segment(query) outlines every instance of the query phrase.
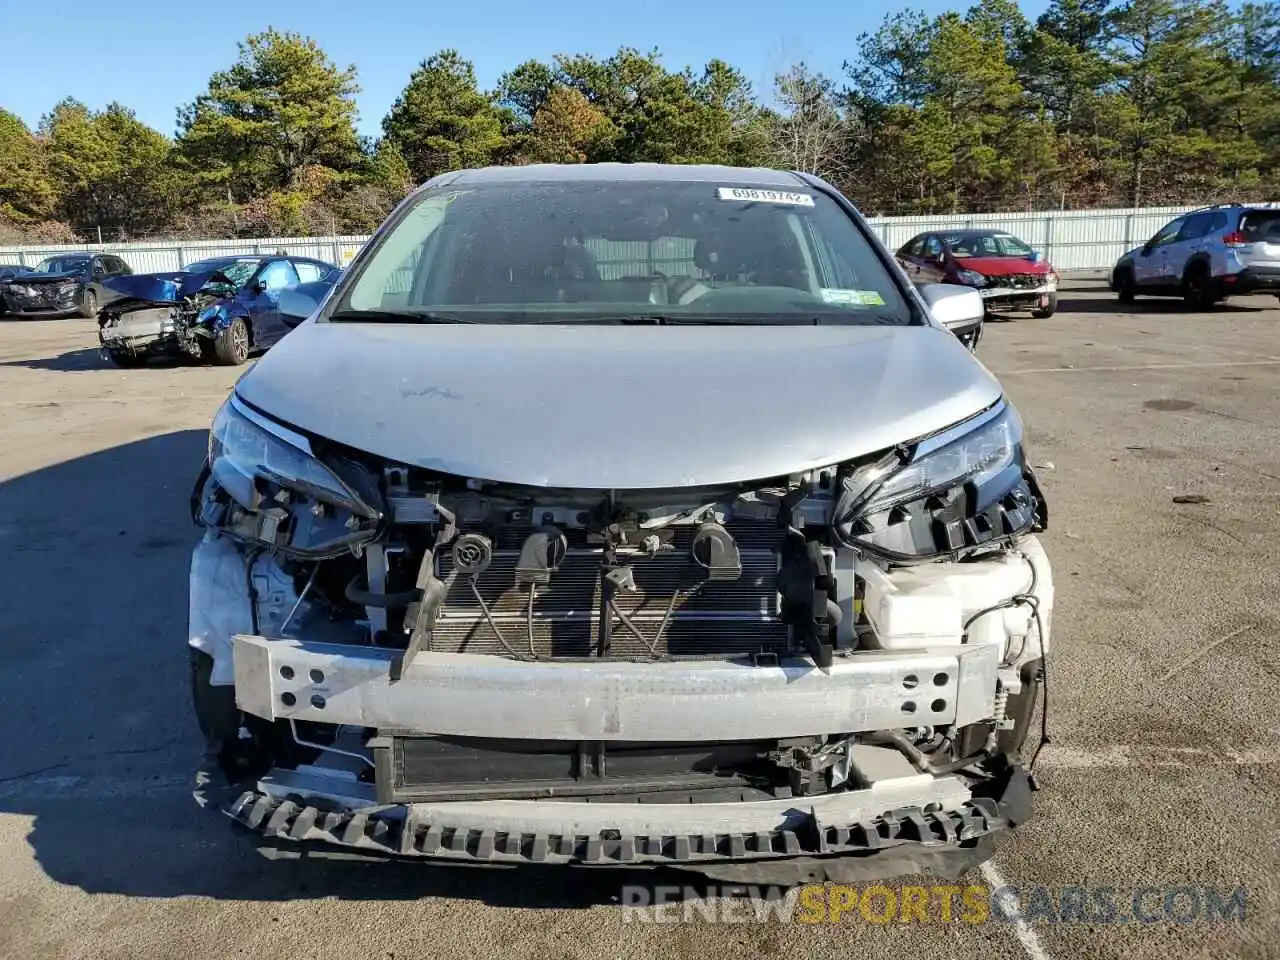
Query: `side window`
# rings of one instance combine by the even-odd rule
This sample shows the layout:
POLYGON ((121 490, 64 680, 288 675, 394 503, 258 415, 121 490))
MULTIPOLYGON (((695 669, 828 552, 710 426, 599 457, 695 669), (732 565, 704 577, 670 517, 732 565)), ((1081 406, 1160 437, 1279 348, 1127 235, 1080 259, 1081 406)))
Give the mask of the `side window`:
POLYGON ((296 270, 300 283, 309 283, 321 279, 323 272, 318 264, 305 261, 294 261, 293 265, 296 270))
POLYGON ((290 262, 281 260, 273 262, 266 266, 259 275, 258 280, 268 291, 278 291, 297 284, 298 276, 290 262))
POLYGON ((1185 222, 1177 237, 1178 242, 1202 238, 1209 232, 1214 216, 1208 212, 1191 216, 1185 222))
POLYGON ((1186 222, 1186 218, 1179 218, 1166 225, 1149 241, 1149 246, 1158 246, 1170 242, 1176 238, 1186 222))
POLYGON ((925 240, 924 247, 924 256, 931 259, 940 259, 942 255, 942 245, 939 239, 935 236, 930 236, 925 240))
POLYGON ((908 249, 909 256, 921 256, 923 253, 925 241, 925 237, 918 237, 912 241, 908 249))
POLYGON ((1226 214, 1222 212, 1216 212, 1213 216, 1212 222, 1209 228, 1209 233, 1216 233, 1226 228, 1228 223, 1228 219, 1226 214))

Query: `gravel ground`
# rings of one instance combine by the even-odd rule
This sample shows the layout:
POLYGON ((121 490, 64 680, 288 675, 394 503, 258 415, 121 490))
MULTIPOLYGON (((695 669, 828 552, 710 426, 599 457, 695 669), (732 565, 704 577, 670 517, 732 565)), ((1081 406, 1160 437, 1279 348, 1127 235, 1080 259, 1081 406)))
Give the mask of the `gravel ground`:
POLYGON ((1275 651, 1280 619, 1280 316, 1275 299, 1246 299, 1204 315, 1159 302, 1121 310, 1098 286, 1065 291, 1058 317, 990 323, 979 355, 1003 380, 1022 414, 1053 512, 1048 542, 1058 589, 1050 680, 1052 745, 1043 753, 1036 817, 965 883, 1016 887, 1030 923, 866 923, 855 911, 840 924, 647 922, 618 904, 623 883, 664 884, 672 878, 579 871, 481 871, 395 864, 266 861, 216 813, 196 808, 188 785, 199 747, 185 688, 186 561, 195 536, 185 508, 211 414, 237 375, 227 369, 172 366, 121 372, 99 361, 88 321, 0 322, 0 538, 10 557, 0 621, 0 700, 12 721, 0 748, 0 955, 8 957, 211 957, 406 958, 463 954, 512 958, 787 956, 972 957, 1280 957, 1280 853, 1273 814, 1280 804, 1280 775, 1272 745, 1280 729, 1275 651), (1034 908, 1044 885, 1057 897, 1070 887, 1111 888, 1124 916, 1134 891, 1144 887, 1156 923, 1055 923, 1034 908), (1168 888, 1178 917, 1191 915, 1190 886, 1246 889, 1244 921, 1178 923, 1161 913, 1168 888))

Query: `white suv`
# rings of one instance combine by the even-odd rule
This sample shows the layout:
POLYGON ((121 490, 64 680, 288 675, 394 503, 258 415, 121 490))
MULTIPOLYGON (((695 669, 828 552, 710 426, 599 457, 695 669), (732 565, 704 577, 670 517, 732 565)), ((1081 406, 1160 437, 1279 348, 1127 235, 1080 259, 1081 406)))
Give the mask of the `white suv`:
POLYGON ((1262 292, 1280 293, 1280 204, 1228 204, 1192 211, 1172 221, 1141 247, 1124 255, 1113 268, 1110 285, 1124 303, 1132 302, 1136 295, 1181 296, 1194 306, 1208 307, 1232 295, 1262 292))

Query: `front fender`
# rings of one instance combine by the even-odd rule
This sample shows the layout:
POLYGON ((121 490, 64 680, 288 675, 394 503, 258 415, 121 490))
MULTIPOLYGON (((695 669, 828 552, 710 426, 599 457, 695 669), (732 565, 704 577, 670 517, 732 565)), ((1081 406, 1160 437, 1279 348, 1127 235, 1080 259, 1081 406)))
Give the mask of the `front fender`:
POLYGON ((217 309, 213 315, 197 322, 196 326, 206 331, 211 335, 215 335, 228 327, 232 320, 237 317, 243 318, 251 327, 251 322, 247 311, 241 306, 233 301, 222 301, 213 305, 217 309))
POLYGON ((1123 269, 1132 272, 1134 268, 1134 262, 1132 256, 1127 255, 1116 262, 1111 271, 1109 279, 1109 284, 1113 291, 1117 289, 1117 278, 1123 269))

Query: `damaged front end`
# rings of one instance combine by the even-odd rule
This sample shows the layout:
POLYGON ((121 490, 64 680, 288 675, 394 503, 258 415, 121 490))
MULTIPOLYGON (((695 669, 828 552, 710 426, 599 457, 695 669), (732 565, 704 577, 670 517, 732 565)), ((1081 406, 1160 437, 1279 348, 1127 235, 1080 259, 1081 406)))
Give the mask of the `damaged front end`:
POLYGON ((210 323, 220 303, 235 293, 234 287, 206 274, 179 273, 114 277, 105 283, 119 297, 100 311, 98 317, 100 347, 109 359, 121 364, 142 360, 151 355, 183 356, 193 359, 204 359, 210 355, 214 335, 210 323))
POLYGON ((452 475, 382 459, 285 428, 234 396, 218 414, 191 508, 207 532, 192 558, 190 629, 197 711, 239 793, 228 815, 268 837, 341 846, 367 853, 476 862, 685 866, 719 878, 777 882, 878 877, 921 871, 955 875, 990 856, 996 836, 1028 816, 1029 782, 1021 757, 1044 672, 1053 598, 1050 566, 1035 533, 1046 524, 1046 504, 1023 454, 1020 422, 1003 401, 952 429, 824 469, 713 487, 628 491, 534 487, 452 475))

